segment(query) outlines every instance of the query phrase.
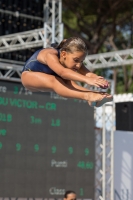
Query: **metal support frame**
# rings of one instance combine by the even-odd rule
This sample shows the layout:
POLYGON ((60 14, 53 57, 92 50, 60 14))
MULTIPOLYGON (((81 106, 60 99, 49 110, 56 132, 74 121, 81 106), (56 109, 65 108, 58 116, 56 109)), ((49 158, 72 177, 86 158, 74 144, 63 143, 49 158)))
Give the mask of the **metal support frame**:
MULTIPOLYGON (((102 177, 101 173, 102 165, 102 152, 101 148, 102 140, 102 129, 95 128, 95 200, 96 200, 100 199, 98 198, 102 196, 102 177)), ((94 117, 95 121, 98 120, 97 117, 98 116, 96 112, 96 110, 93 111, 95 111, 94 113, 94 117)))
POLYGON ((133 64, 133 49, 128 49, 124 50, 116 51, 106 53, 102 53, 98 54, 90 55, 86 57, 85 61, 87 68, 92 69, 104 68, 120 66, 133 64))
POLYGON ((46 0, 46 3, 44 5, 44 34, 44 47, 50 46, 51 43, 60 43, 62 41, 63 37, 63 32, 62 15, 62 1, 60 0, 46 0))
POLYGON ((114 112, 115 114, 114 105, 116 104, 112 103, 114 104, 105 104, 102 108, 98 109, 95 109, 95 119, 96 125, 100 120, 101 128, 97 129, 96 129, 95 133, 96 137, 96 143, 95 141, 96 147, 96 156, 95 179, 95 186, 96 190, 95 195, 95 200, 114 200, 114 150, 114 140, 113 136, 114 128, 114 112))
POLYGON ((1 36, 0 37, 0 53, 10 52, 15 51, 22 50, 30 48, 39 47, 46 47, 51 45, 51 43, 56 43, 54 42, 60 43, 63 38, 63 33, 62 14, 62 0, 46 0, 46 2, 44 5, 44 28, 40 29, 37 29, 29 31, 12 34, 1 36))
POLYGON ((15 62, 13 61, 9 63, 7 61, 6 63, 2 62, 1 61, 3 61, 3 59, 0 59, 0 74, 0 80, 10 81, 15 82, 13 81, 17 82, 21 82, 21 71, 23 67, 22 64, 22 62, 18 63, 20 62, 15 62))
POLYGON ((0 13, 11 15, 15 17, 20 17, 30 19, 41 21, 43 22, 43 18, 37 16, 29 15, 21 13, 18 11, 14 12, 9 10, 0 9, 0 13))
POLYGON ((22 50, 30 48, 39 47, 43 46, 44 34, 44 29, 36 29, 34 30, 23 32, 12 34, 7 35, 3 36, 0 36, 0 53, 10 52, 15 51, 22 50))
MULTIPOLYGON (((108 103, 99 108, 95 108, 94 111, 94 116, 96 129, 95 132, 96 140, 95 145, 96 143, 95 152, 96 159, 95 176, 95 190, 96 188, 95 196, 95 200, 114 200, 114 143, 113 134, 114 130, 115 112, 115 104, 113 101, 112 103, 108 103)), ((114 83, 112 80, 108 80, 110 83, 111 87, 111 94, 114 95, 114 86, 113 88, 114 83)))

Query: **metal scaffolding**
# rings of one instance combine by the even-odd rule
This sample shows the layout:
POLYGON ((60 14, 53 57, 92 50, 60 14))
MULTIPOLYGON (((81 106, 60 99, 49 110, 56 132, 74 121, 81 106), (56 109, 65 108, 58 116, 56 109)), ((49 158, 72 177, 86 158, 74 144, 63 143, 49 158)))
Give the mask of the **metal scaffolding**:
POLYGON ((27 49, 37 47, 42 47, 44 43, 44 29, 36 29, 34 30, 23 32, 12 34, 7 35, 3 36, 0 36, 0 53, 10 52, 15 51, 27 49))
POLYGON ((46 47, 51 45, 51 43, 58 42, 56 43, 60 43, 63 38, 63 32, 62 13, 62 1, 60 0, 46 0, 46 2, 44 5, 44 28, 40 29, 37 29, 29 31, 12 34, 1 36, 0 37, 0 53, 10 52, 15 51, 22 50, 30 48, 39 47, 46 47))
POLYGON ((100 119, 102 122, 102 127, 100 130, 96 130, 96 145, 97 143, 96 150, 96 176, 95 180, 96 182, 95 189, 96 187, 95 200, 101 199, 99 200, 114 200, 114 150, 114 140, 113 136, 114 128, 114 114, 115 110, 114 108, 115 104, 114 103, 112 104, 106 104, 103 106, 102 107, 100 111, 99 112, 96 108, 95 112, 95 116, 96 124, 100 119))
POLYGON ((41 21, 43 22, 43 18, 37 16, 29 15, 21 13, 18 11, 14 12, 9 10, 1 9, 0 8, 0 13, 6 14, 10 15, 14 17, 20 17, 30 19, 41 21))
POLYGON ((52 43, 56 43, 54 42, 60 43, 62 41, 63 37, 63 31, 62 14, 62 0, 46 0, 46 3, 44 5, 44 37, 44 47, 50 46, 51 44, 52 43))
POLYGON ((127 65, 133 64, 133 49, 127 49, 125 50, 115 51, 111 52, 95 54, 87 56, 85 60, 86 66, 91 69, 105 68, 112 67, 127 65))
POLYGON ((0 59, 0 80, 10 81, 15 82, 13 81, 17 82, 21 82, 21 72, 23 67, 23 63, 21 62, 10 61, 12 60, 8 61, 3 59, 0 59))

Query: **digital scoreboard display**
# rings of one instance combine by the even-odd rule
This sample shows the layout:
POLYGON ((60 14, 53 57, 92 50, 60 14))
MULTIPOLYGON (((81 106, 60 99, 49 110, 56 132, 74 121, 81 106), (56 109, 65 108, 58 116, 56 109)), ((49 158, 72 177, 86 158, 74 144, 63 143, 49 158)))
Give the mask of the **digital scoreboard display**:
POLYGON ((77 193, 77 198, 94 200, 94 185, 95 163, 95 146, 94 123, 94 112, 93 108, 89 107, 87 102, 82 100, 63 98, 54 93, 33 93, 27 90, 19 83, 8 82, 0 81, 0 198, 6 197, 9 198, 13 197, 20 198, 30 198, 61 199, 67 190, 73 190, 77 193))

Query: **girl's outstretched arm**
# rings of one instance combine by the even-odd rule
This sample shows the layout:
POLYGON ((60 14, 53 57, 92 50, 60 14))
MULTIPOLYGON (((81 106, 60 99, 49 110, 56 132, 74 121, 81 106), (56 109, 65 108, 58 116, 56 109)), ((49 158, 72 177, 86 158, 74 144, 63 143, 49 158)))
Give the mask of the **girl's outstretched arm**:
POLYGON ((98 76, 94 78, 91 78, 81 73, 79 73, 75 72, 75 69, 72 69, 66 68, 60 63, 57 52, 55 49, 43 49, 39 54, 37 58, 38 61, 47 65, 57 74, 63 79, 66 80, 70 80, 82 82, 98 87, 104 87, 105 85, 105 81, 102 80, 104 79, 98 76))
POLYGON ((82 82, 86 83, 90 85, 95 85, 93 86, 99 87, 104 86, 103 80, 102 82, 99 78, 92 80, 88 77, 82 74, 75 72, 74 69, 65 68, 60 62, 58 56, 57 50, 53 49, 43 49, 39 54, 37 58, 38 61, 49 66, 51 69, 63 79, 66 80, 70 80, 82 82))
POLYGON ((78 74, 78 73, 71 69, 65 68, 60 62, 58 56, 57 50, 53 49, 45 49, 43 50, 39 53, 39 54, 37 58, 38 61, 49 66, 51 69, 63 79, 66 80, 70 80, 83 82, 87 83, 89 81, 87 77, 82 74, 78 74))

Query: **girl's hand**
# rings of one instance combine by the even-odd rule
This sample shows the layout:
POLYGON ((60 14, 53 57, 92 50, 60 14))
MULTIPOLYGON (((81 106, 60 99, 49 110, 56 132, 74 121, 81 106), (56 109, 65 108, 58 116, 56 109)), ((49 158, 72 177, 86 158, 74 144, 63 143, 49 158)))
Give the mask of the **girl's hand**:
POLYGON ((96 76, 92 77, 85 77, 87 78, 86 83, 93 86, 100 87, 104 89, 108 88, 109 86, 109 85, 108 81, 103 78, 104 77, 99 76, 96 76))

